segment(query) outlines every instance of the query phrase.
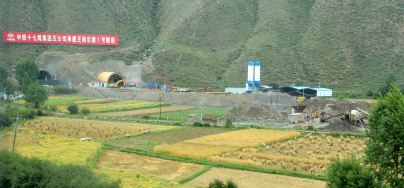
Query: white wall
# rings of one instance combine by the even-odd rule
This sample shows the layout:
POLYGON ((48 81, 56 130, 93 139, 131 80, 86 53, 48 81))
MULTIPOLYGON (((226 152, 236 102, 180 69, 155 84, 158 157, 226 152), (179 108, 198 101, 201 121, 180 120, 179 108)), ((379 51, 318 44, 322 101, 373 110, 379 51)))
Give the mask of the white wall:
POLYGON ((332 90, 317 90, 317 97, 324 97, 322 96, 328 97, 332 97, 332 90))

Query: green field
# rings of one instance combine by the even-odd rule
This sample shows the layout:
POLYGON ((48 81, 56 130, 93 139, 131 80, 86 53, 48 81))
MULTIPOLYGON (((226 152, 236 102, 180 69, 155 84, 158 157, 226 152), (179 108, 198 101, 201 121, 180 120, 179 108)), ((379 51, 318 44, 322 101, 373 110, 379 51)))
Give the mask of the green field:
MULTIPOLYGON (((198 114, 199 119, 200 118, 201 110, 189 110, 191 111, 186 111, 170 113, 166 113, 161 115, 161 119, 163 120, 176 121, 187 121, 187 116, 191 114, 198 114)), ((210 114, 217 115, 217 117, 220 117, 224 115, 230 111, 230 109, 218 108, 204 108, 203 110, 203 114, 210 114)), ((149 115, 150 119, 159 119, 160 117, 160 115, 149 115)))
POLYGON ((112 140, 106 141, 104 143, 110 144, 122 147, 139 148, 141 149, 152 150, 154 146, 165 144, 174 144, 182 141, 200 137, 209 135, 222 133, 230 131, 228 130, 220 129, 214 128, 216 129, 208 128, 186 128, 184 129, 157 133, 155 134, 146 134, 137 136, 132 138, 112 140))

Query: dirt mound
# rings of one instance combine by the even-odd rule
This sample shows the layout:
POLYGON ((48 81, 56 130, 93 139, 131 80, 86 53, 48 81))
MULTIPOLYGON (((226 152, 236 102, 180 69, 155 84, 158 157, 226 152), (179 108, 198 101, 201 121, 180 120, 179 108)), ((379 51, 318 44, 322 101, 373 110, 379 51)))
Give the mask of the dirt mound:
POLYGON ((320 130, 324 130, 338 132, 361 132, 357 127, 352 125, 350 127, 349 123, 348 123, 344 121, 339 118, 334 118, 330 120, 330 124, 327 126, 318 129, 320 130))
POLYGON ((321 100, 316 99, 312 100, 305 100, 300 103, 302 105, 307 105, 305 112, 310 114, 314 114, 315 111, 319 110, 323 110, 327 113, 332 114, 341 114, 351 111, 349 110, 354 110, 357 108, 359 108, 368 112, 372 107, 372 103, 371 103, 364 101, 357 101, 353 102, 345 100, 336 101, 332 100, 321 100))
POLYGON ((225 115, 221 117, 221 119, 226 120, 226 119, 237 120, 259 120, 270 121, 285 120, 287 117, 281 113, 271 108, 270 106, 262 104, 242 104, 238 106, 233 108, 225 115))

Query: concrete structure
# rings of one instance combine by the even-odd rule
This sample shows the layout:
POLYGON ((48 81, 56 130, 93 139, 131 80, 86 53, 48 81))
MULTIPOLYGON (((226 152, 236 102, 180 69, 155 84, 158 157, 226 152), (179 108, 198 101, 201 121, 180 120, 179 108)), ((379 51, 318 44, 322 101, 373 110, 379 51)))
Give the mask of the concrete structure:
POLYGON ((332 90, 327 88, 310 88, 316 91, 316 97, 332 97, 332 90))
POLYGON ((225 92, 229 92, 233 94, 237 94, 246 93, 247 91, 247 89, 245 88, 225 88, 225 92))
POLYGON ((88 82, 87 85, 91 87, 107 87, 107 85, 106 81, 94 80, 92 80, 88 82))
POLYGON ((292 113, 294 114, 289 114, 288 117, 288 121, 289 123, 293 123, 297 120, 298 121, 304 121, 305 117, 304 118, 304 113, 292 113))
POLYGON ((196 114, 190 114, 189 116, 188 114, 187 121, 190 122, 198 122, 199 120, 198 115, 196 114))
POLYGON ((119 81, 120 80, 125 80, 125 78, 122 74, 115 72, 102 72, 97 76, 97 80, 104 81, 108 84, 109 83, 115 83, 119 81))

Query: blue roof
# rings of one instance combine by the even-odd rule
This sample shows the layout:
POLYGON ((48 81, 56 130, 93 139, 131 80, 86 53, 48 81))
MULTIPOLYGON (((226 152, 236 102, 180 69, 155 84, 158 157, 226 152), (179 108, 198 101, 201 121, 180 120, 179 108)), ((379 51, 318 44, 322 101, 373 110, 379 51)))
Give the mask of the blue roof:
POLYGON ((311 88, 311 89, 319 91, 317 90, 325 91, 323 90, 332 91, 332 89, 326 88, 311 88))

